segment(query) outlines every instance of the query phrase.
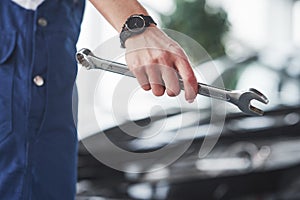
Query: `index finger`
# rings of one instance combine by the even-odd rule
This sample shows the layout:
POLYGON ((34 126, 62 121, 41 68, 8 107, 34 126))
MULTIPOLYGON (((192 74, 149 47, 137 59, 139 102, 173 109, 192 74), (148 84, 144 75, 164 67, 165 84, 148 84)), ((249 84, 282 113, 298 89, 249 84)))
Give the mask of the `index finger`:
POLYGON ((177 69, 182 80, 185 92, 185 99, 189 102, 193 102, 197 95, 198 89, 198 85, 197 80, 195 76, 194 72, 187 58, 178 57, 175 62, 175 66, 177 69))

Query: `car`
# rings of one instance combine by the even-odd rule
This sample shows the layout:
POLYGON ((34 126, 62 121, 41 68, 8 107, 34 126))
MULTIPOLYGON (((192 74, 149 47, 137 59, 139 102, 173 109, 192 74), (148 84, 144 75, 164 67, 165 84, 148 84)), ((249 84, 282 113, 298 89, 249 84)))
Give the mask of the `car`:
MULTIPOLYGON (((78 164, 78 200, 89 199, 147 199, 151 200, 216 199, 300 199, 300 191, 300 79, 299 56, 295 52, 283 58, 281 62, 270 62, 268 52, 253 53, 245 59, 233 60, 227 56, 203 63, 196 67, 201 70, 214 63, 220 72, 220 76, 210 80, 209 84, 216 85, 221 77, 225 87, 232 90, 252 87, 262 89, 270 101, 270 105, 253 104, 266 110, 263 116, 257 116, 245 115, 232 105, 211 102, 208 97, 199 97, 200 107, 177 107, 167 101, 163 100, 164 104, 158 108, 164 108, 163 112, 155 112, 150 116, 136 115, 139 117, 119 121, 120 123, 95 132, 79 141, 78 164), (157 157, 123 157, 114 151, 115 146, 127 152, 146 155, 164 149, 164 153, 157 157), (140 136, 152 136, 148 140, 140 136), (167 160, 175 154, 174 160, 167 160), (109 155, 106 161, 102 155, 109 155), (155 132, 160 134, 151 135, 155 132)), ((146 106, 151 107, 151 103, 146 106)))

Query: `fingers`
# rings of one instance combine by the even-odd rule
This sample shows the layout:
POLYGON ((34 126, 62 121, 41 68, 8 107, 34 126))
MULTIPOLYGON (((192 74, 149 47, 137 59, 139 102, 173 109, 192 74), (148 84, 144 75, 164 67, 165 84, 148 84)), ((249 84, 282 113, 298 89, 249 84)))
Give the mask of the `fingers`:
POLYGON ((156 96, 161 96, 166 92, 169 96, 174 97, 172 96, 177 96, 180 92, 179 80, 177 72, 174 68, 165 65, 151 64, 152 65, 148 65, 140 67, 136 67, 135 69, 131 70, 136 77, 141 87, 146 91, 152 89, 153 94, 156 96))
POLYGON ((166 66, 162 66, 161 70, 162 72, 162 78, 165 84, 167 94, 170 96, 177 96, 180 92, 179 80, 177 71, 172 67, 166 66))
POLYGON ((139 66, 141 67, 136 66, 133 70, 132 68, 131 70, 137 79, 141 87, 146 91, 151 89, 153 94, 156 96, 162 96, 164 93, 166 89, 164 85, 164 82, 162 77, 162 73, 160 68, 159 65, 155 64, 148 64, 150 65, 139 66))
POLYGON ((175 64, 178 71, 182 79, 184 87, 185 93, 185 97, 188 102, 193 102, 197 95, 198 87, 198 85, 197 80, 191 67, 187 59, 181 58, 180 58, 176 60, 175 64))
POLYGON ((140 86, 146 91, 150 90, 151 88, 148 78, 148 77, 145 71, 145 67, 143 66, 139 67, 135 67, 135 68, 131 70, 137 79, 140 86))
POLYGON ((152 93, 156 96, 162 96, 165 92, 170 96, 177 96, 180 92, 179 74, 182 80, 185 92, 185 98, 189 103, 193 102, 197 95, 198 88, 198 84, 195 76, 191 66, 183 50, 176 45, 172 45, 172 51, 167 50, 155 49, 141 49, 137 51, 133 51, 126 54, 127 62, 130 69, 137 79, 139 83, 144 90, 152 90, 152 93))
POLYGON ((163 82, 162 75, 159 65, 155 64, 151 64, 153 65, 148 65, 146 68, 146 70, 148 77, 149 82, 151 86, 152 91, 155 96, 161 96, 163 95, 165 91, 165 87, 163 82))

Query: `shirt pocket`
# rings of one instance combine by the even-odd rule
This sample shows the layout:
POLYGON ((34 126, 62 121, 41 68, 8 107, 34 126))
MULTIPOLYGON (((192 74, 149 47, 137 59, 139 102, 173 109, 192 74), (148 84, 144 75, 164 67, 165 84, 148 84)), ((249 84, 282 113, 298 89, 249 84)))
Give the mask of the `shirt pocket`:
POLYGON ((16 31, 6 31, 0 30, 0 42, 1 46, 0 51, 0 142, 4 140, 12 131, 12 102, 13 96, 12 98, 14 67, 15 59, 12 58, 12 55, 15 48, 16 42, 16 31))

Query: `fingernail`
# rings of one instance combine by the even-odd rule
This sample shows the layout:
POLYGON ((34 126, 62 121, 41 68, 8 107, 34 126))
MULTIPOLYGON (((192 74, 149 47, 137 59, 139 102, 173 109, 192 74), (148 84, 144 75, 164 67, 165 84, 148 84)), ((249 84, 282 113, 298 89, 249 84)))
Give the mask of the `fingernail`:
POLYGON ((190 99, 186 101, 188 101, 188 103, 193 103, 194 101, 194 99, 190 99))

